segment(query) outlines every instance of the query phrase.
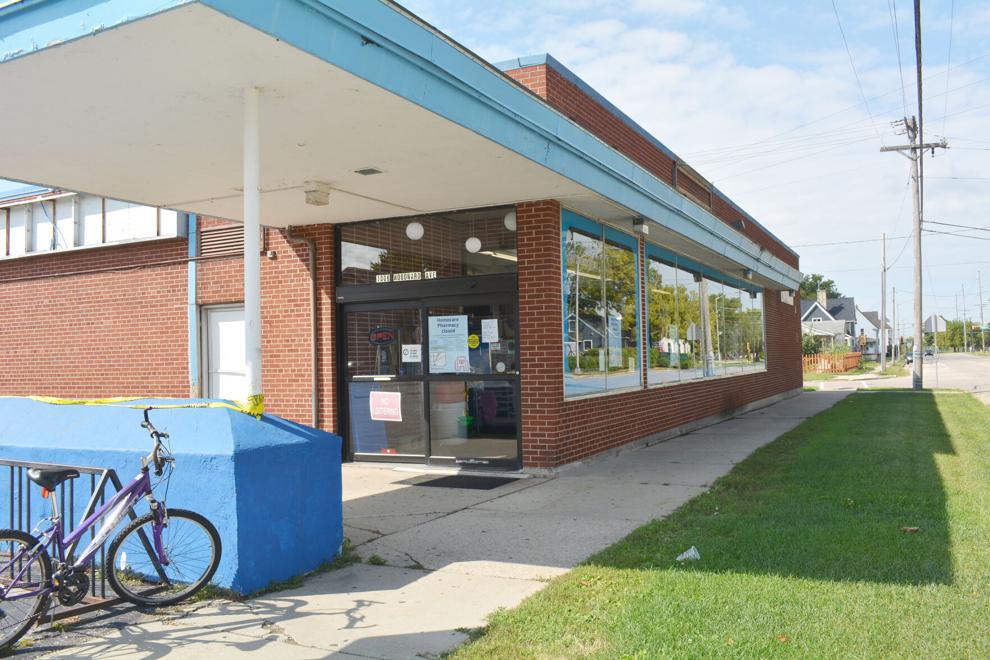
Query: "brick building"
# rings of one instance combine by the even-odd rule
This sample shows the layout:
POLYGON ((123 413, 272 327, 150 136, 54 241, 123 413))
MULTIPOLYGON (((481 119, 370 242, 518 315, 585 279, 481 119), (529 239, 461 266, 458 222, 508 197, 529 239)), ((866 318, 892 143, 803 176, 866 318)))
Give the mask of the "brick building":
MULTIPOLYGON (((183 114, 164 94, 183 86, 190 99, 209 98, 218 124, 193 108, 195 120, 153 139, 136 136, 118 149, 110 126, 95 121, 83 139, 69 131, 53 137, 82 146, 103 140, 121 153, 155 160, 146 180, 128 176, 127 162, 91 168, 39 158, 13 134, 0 151, 0 175, 63 187, 22 190, 0 201, 0 394, 243 398, 249 393, 251 305, 245 311, 245 264, 260 260, 260 367, 267 411, 342 434, 348 458, 501 468, 550 468, 711 421, 746 406, 785 396, 801 387, 798 256, 671 151, 549 55, 489 65, 392 3, 327 3, 317 16, 286 11, 277 19, 236 4, 192 2, 108 29, 84 31, 77 41, 4 62, 15 98, 36 77, 59 70, 68 81, 78 61, 125 80, 132 72, 116 69, 138 41, 144 60, 153 63, 175 33, 190 37, 189 62, 208 61, 220 71, 182 69, 128 112, 183 114), (211 91, 231 71, 258 76, 258 87, 280 89, 263 107, 263 117, 294 117, 289 135, 262 132, 261 151, 273 163, 259 183, 262 230, 255 236, 228 171, 241 165, 238 136, 225 143, 225 91, 211 91), (346 108, 308 114, 318 100, 347 92, 354 100, 346 108), (89 38, 120 55, 109 62, 83 49, 89 38), (180 168, 159 145, 170 140, 185 154, 180 168), (337 44, 332 52, 304 40, 314 32, 337 44), (301 89, 280 78, 287 67, 308 83, 301 89), (367 68, 367 47, 381 60, 367 68), (319 143, 329 131, 340 144, 319 143)), ((2 108, 0 126, 24 121, 16 107, 2 108)), ((65 96, 81 103, 98 103, 80 90, 65 96)), ((0 9, 0 25, 17 15, 0 9)))

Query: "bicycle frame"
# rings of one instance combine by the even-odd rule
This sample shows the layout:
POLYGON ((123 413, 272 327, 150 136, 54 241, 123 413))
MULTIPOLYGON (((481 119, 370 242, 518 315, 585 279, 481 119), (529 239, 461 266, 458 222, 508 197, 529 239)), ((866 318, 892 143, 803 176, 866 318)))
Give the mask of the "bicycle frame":
POLYGON ((52 497, 53 509, 52 525, 40 534, 40 543, 34 548, 22 549, 0 568, 0 573, 9 571, 13 573, 12 567, 25 558, 27 561, 10 583, 0 591, 0 600, 14 600, 35 596, 40 593, 51 594, 55 588, 51 585, 42 585, 39 589, 11 596, 10 592, 42 551, 52 547, 56 552, 57 566, 71 566, 71 570, 82 568, 90 561, 110 534, 142 497, 149 497, 154 518, 153 531, 153 545, 149 542, 144 533, 140 532, 141 539, 160 577, 167 580, 162 567, 168 565, 169 561, 162 544, 161 533, 165 517, 164 506, 153 499, 149 471, 145 468, 128 484, 97 510, 81 522, 77 528, 67 536, 63 536, 61 517, 55 505, 54 493, 52 497), (108 517, 76 560, 73 559, 74 552, 82 537, 99 519, 108 517))

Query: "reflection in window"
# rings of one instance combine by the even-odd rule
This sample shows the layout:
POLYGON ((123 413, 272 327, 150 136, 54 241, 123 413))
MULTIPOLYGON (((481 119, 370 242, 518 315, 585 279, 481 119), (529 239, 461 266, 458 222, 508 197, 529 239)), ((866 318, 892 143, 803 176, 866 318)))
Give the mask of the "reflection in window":
POLYGON ((702 284, 707 302, 707 327, 706 340, 708 344, 708 353, 705 376, 719 376, 724 374, 724 364, 722 334, 724 323, 723 315, 724 309, 724 289, 722 283, 708 278, 704 278, 702 284))
POLYGON ((647 274, 649 311, 648 315, 649 341, 649 383, 675 382, 680 379, 679 372, 682 365, 683 355, 690 352, 686 344, 686 335, 682 333, 678 313, 678 295, 679 291, 676 268, 651 257, 647 274))
POLYGON ((566 242, 566 280, 565 284, 566 318, 565 368, 567 373, 565 387, 567 395, 589 394, 605 390, 605 362, 606 328, 603 301, 603 247, 600 239, 569 229, 566 242))
POLYGON ((641 385, 638 335, 637 294, 637 264, 633 250, 607 241, 605 247, 605 273, 606 279, 605 306, 607 321, 607 353, 608 373, 606 384, 607 389, 635 387, 641 385))
POLYGON ((565 395, 574 396, 640 385, 639 328, 637 296, 637 261, 635 252, 628 247, 602 239, 603 228, 596 235, 573 229, 567 230, 565 245, 566 274, 564 283, 565 311, 565 395))
POLYGON ((755 292, 751 294, 744 293, 749 299, 749 307, 745 313, 744 332, 747 344, 747 350, 750 357, 750 369, 764 369, 766 365, 763 312, 763 292, 755 292))
POLYGON ((511 273, 516 272, 516 219, 511 207, 344 224, 339 227, 341 254, 340 285, 386 283, 411 280, 511 273))
POLYGON ((684 345, 685 354, 682 358, 682 365, 679 376, 682 381, 704 377, 705 341, 704 325, 702 319, 702 295, 700 283, 694 273, 679 268, 676 272, 678 289, 678 329, 684 345))

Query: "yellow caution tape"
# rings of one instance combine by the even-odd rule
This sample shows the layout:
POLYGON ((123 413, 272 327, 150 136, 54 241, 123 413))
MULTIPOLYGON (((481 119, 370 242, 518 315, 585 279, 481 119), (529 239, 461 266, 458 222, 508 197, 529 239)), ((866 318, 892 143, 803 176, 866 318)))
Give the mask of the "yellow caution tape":
POLYGON ((28 396, 24 397, 8 396, 0 396, 0 398, 24 398, 40 402, 56 405, 95 405, 136 409, 169 409, 192 408, 224 408, 251 415, 259 419, 264 412, 264 398, 262 394, 249 396, 245 404, 238 405, 221 401, 201 402, 196 402, 180 404, 144 404, 122 405, 134 401, 145 400, 152 397, 114 397, 94 399, 74 399, 44 396, 28 396))

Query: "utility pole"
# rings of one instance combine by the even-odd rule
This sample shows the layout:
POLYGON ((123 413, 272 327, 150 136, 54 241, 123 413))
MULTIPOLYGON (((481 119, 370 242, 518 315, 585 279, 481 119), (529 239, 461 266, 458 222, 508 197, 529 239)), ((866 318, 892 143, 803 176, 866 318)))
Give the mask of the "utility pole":
POLYGON ((914 225, 913 231, 914 263, 914 336, 912 370, 912 388, 919 391, 923 385, 923 310, 922 287, 922 212, 920 163, 924 149, 947 148, 947 144, 944 138, 938 143, 918 143, 919 127, 916 118, 912 117, 893 123, 903 125, 910 140, 909 145, 889 146, 881 147, 882 152, 899 152, 911 161, 912 202, 914 225))
POLYGON ((881 372, 886 370, 886 301, 886 275, 887 271, 886 256, 886 235, 882 232, 881 269, 881 301, 880 326, 879 343, 881 372))
POLYGON ((967 311, 965 297, 965 287, 962 283, 962 292, 963 306, 962 310, 963 316, 963 326, 964 352, 968 353, 968 330, 967 311))
POLYGON ((892 329, 894 334, 892 348, 892 360, 896 363, 899 358, 900 346, 899 335, 897 323, 896 287, 892 287, 892 329))
POLYGON ((981 346, 981 351, 986 352, 985 334, 984 309, 984 304, 980 271, 978 271, 978 290, 979 300, 980 322, 981 346))
POLYGON ((921 237, 922 233, 921 186, 919 167, 923 151, 927 149, 946 148, 947 144, 944 138, 939 143, 918 143, 919 127, 915 118, 911 117, 893 124, 902 124, 910 140, 909 145, 889 146, 881 147, 882 152, 899 152, 911 161, 912 202, 914 223, 913 237, 914 249, 914 335, 912 373, 912 388, 919 391, 922 387, 923 377, 923 338, 922 261, 921 237))
POLYGON ((959 305, 958 294, 954 294, 955 304, 955 316, 956 322, 959 322, 960 317, 959 312, 959 305))
POLYGON ((881 151, 893 151, 901 153, 911 160, 911 172, 914 224, 914 334, 912 388, 919 391, 923 385, 922 348, 923 334, 922 247, 921 243, 923 208, 923 168, 921 156, 925 149, 948 148, 944 138, 938 143, 923 143, 923 90, 921 28, 921 0, 914 0, 916 71, 918 118, 904 118, 903 123, 910 140, 910 144, 890 147, 881 147, 881 151))

